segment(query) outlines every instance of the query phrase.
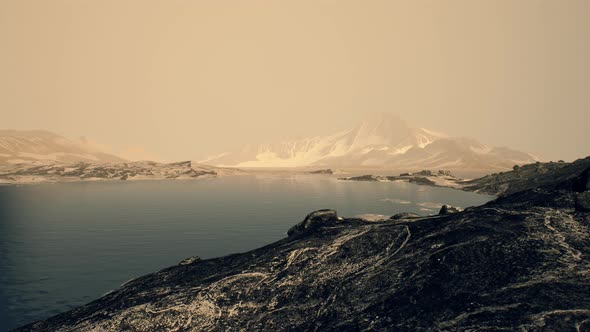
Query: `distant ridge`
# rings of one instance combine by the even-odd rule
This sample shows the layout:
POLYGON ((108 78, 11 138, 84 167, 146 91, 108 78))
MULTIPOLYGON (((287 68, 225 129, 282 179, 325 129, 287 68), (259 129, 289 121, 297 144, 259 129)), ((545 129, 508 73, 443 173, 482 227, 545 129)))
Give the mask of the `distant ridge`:
POLYGON ((400 117, 387 113, 375 113, 353 129, 339 133, 296 140, 256 146, 246 146, 239 151, 223 154, 200 161, 211 165, 239 167, 301 167, 310 166, 333 167, 370 167, 400 169, 435 169, 439 168, 452 169, 507 169, 516 164, 525 164, 537 161, 535 157, 530 154, 505 147, 491 147, 483 144, 474 139, 454 137, 423 128, 412 128, 400 117))
POLYGON ((83 140, 71 140, 45 130, 32 130, 28 131, 10 130, 0 130, 0 164, 12 164, 36 162, 76 162, 80 161, 93 162, 124 162, 125 160, 117 156, 103 152, 83 140))

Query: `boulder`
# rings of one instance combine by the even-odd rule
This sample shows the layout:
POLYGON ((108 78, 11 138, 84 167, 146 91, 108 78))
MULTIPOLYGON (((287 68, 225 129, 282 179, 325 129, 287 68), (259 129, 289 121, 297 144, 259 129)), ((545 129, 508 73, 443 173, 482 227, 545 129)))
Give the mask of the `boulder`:
POLYGON ((579 211, 590 212, 590 191, 586 191, 581 193, 576 193, 575 206, 577 211, 579 211))
POLYGON ((188 265, 202 260, 201 259, 199 256, 194 256, 185 259, 178 263, 178 265, 188 265))
POLYGON ((336 211, 331 209, 322 209, 313 212, 307 215, 305 219, 301 222, 289 229, 287 233, 289 237, 306 232, 310 229, 313 229, 321 226, 334 224, 337 223, 341 220, 338 216, 336 211))
POLYGON ((390 218, 391 220, 408 219, 420 218, 421 216, 417 214, 413 213, 403 212, 404 213, 399 213, 394 215, 391 217, 390 218))
POLYGON ((590 190, 590 168, 588 168, 582 172, 578 177, 574 179, 573 184, 573 190, 577 192, 584 192, 590 190))
POLYGON ((462 209, 457 207, 454 207, 450 205, 443 205, 440 210, 439 213, 439 215, 446 215, 458 213, 462 211, 462 209))

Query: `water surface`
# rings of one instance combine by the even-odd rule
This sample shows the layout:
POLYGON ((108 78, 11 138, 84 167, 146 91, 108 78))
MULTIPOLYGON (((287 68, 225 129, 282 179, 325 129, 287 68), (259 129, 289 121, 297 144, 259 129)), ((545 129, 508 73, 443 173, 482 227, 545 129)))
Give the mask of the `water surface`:
POLYGON ((494 197, 447 189, 422 186, 406 183, 357 182, 337 181, 334 177, 319 176, 240 176, 189 181, 88 182, 0 187, 0 331, 59 313, 97 298, 132 278, 173 265, 185 258, 196 255, 207 258, 250 250, 283 238, 287 230, 311 211, 323 208, 334 208, 343 216, 351 217, 363 214, 392 215, 399 212, 436 213, 443 203, 464 207, 483 204, 494 197))

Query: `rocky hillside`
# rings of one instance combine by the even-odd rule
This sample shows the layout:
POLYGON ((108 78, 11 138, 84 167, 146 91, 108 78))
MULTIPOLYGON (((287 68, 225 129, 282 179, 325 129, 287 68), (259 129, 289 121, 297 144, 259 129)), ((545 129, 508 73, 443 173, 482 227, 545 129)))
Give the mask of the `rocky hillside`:
POLYGON ((549 186, 563 183, 574 178, 587 168, 590 168, 590 156, 570 163, 562 162, 535 163, 522 166, 515 165, 512 171, 496 173, 480 178, 474 180, 462 182, 463 189, 465 190, 497 195, 507 195, 521 191, 531 189, 542 186, 549 186))
POLYGON ((496 173, 472 180, 466 180, 456 177, 448 171, 441 170, 435 171, 426 170, 412 173, 403 173, 397 176, 387 175, 368 175, 340 178, 338 180, 357 181, 372 181, 387 182, 404 181, 416 184, 452 188, 500 196, 509 195, 518 192, 533 189, 542 186, 549 186, 559 184, 568 183, 585 169, 590 168, 590 156, 570 163, 562 162, 564 161, 543 163, 538 162, 521 166, 515 164, 512 171, 496 173))
POLYGON ((399 214, 389 220, 378 222, 341 218, 332 210, 317 211, 291 229, 288 238, 250 252, 206 260, 188 259, 180 264, 131 281, 100 299, 55 317, 23 327, 19 331, 203 331, 253 330, 274 331, 357 331, 361 330, 430 331, 590 331, 590 240, 589 171, 565 174, 564 168, 555 168, 534 177, 545 185, 502 197, 485 205, 457 212, 447 207, 446 214, 427 217, 399 214))

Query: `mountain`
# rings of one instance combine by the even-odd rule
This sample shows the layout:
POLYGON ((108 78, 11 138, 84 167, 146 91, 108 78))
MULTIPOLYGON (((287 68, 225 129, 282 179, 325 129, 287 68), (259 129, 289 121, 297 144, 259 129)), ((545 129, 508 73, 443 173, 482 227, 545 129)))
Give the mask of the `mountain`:
POLYGON ((249 252, 202 260, 197 257, 185 259, 177 265, 132 280, 97 300, 53 317, 21 327, 15 331, 378 331, 590 331, 590 240, 590 168, 577 173, 590 159, 571 165, 545 165, 540 172, 528 170, 520 173, 520 183, 513 182, 513 177, 496 179, 500 188, 513 192, 520 188, 531 188, 501 197, 482 206, 468 208, 461 212, 448 207, 435 216, 422 216, 400 213, 387 220, 369 222, 363 219, 342 218, 333 210, 316 211, 290 229, 287 238, 249 252))
POLYGON ((37 161, 48 162, 77 162, 81 161, 92 162, 123 162, 125 160, 116 156, 105 153, 83 140, 76 141, 68 139, 53 133, 41 130, 24 131, 10 130, 0 130, 0 165, 25 163, 37 161))
POLYGON ((214 165, 240 167, 303 167, 307 166, 336 167, 348 167, 355 168, 370 167, 397 169, 433 169, 437 168, 458 169, 507 169, 516 164, 524 164, 536 161, 536 158, 529 154, 504 147, 491 147, 480 143, 474 139, 453 137, 422 128, 411 128, 400 118, 392 114, 380 113, 372 115, 353 129, 331 135, 257 146, 247 146, 239 151, 220 155, 202 160, 200 162, 214 165))

